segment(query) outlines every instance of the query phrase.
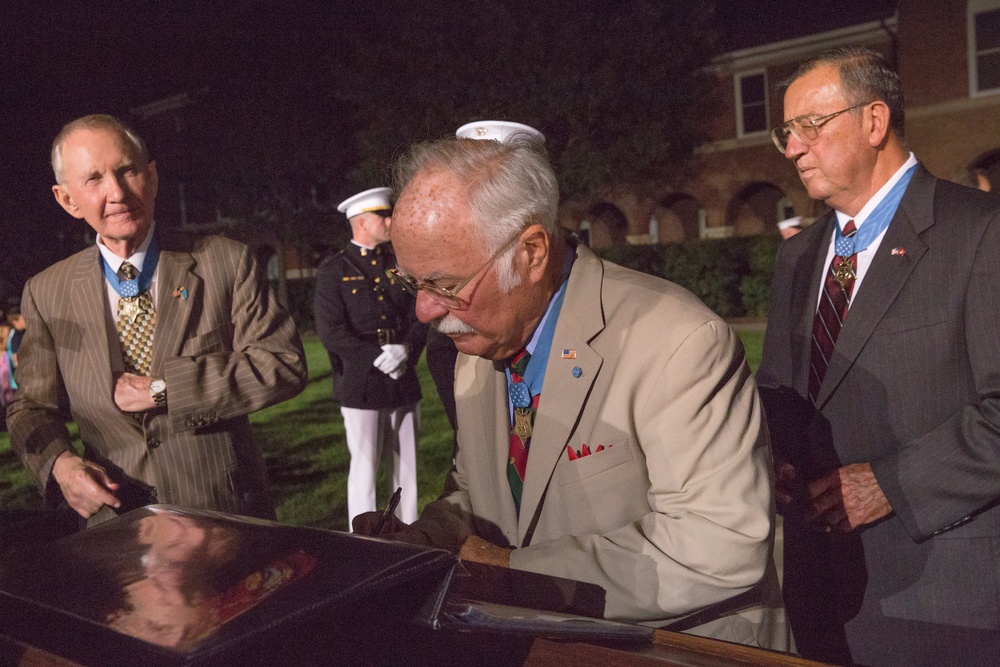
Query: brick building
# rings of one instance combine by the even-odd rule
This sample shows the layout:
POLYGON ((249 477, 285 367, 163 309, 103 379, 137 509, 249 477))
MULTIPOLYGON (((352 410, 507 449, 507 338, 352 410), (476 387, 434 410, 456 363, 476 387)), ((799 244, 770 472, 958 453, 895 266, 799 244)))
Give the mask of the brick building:
POLYGON ((688 179, 645 192, 625 191, 588 210, 577 227, 590 228, 591 244, 600 247, 624 238, 633 243, 664 242, 698 238, 756 234, 774 229, 777 221, 799 214, 808 222, 823 212, 823 205, 809 199, 792 166, 772 144, 768 130, 783 121, 781 84, 801 60, 824 49, 852 45, 867 46, 884 53, 900 72, 906 101, 906 135, 910 147, 934 175, 959 181, 972 169, 979 169, 995 187, 1000 186, 1000 0, 871 0, 850 13, 815 11, 805 20, 802 15, 766 17, 759 25, 743 22, 744 31, 727 40, 728 49, 715 58, 710 69, 719 83, 711 132, 713 139, 700 147, 688 179))

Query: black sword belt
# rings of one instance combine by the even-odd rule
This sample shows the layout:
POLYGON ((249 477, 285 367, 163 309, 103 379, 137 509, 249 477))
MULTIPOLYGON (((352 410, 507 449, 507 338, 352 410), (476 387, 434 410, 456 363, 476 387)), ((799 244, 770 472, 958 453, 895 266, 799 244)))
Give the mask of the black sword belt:
POLYGON ((398 330, 378 328, 374 331, 368 332, 363 332, 358 334, 361 339, 368 341, 373 342, 379 345, 396 344, 401 342, 404 337, 402 332, 398 330))

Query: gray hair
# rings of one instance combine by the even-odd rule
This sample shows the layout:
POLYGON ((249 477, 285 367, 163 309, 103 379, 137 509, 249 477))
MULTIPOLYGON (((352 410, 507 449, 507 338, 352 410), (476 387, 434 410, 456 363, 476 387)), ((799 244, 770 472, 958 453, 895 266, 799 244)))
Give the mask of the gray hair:
POLYGON ((149 156, 147 148, 143 140, 135 133, 120 121, 112 116, 104 114, 92 114, 75 120, 65 125, 53 141, 51 153, 51 162, 56 181, 59 185, 64 184, 63 171, 64 166, 61 153, 62 147, 69 135, 77 130, 84 129, 95 130, 99 129, 113 132, 121 138, 134 150, 133 157, 137 157, 143 165, 149 162, 149 156))
POLYGON ((785 88, 797 79, 818 67, 828 65, 837 68, 841 81, 843 91, 850 105, 858 105, 878 100, 884 101, 890 112, 890 128, 901 140, 905 135, 905 117, 903 93, 899 76, 880 53, 865 47, 843 47, 822 52, 802 62, 784 84, 785 88))
MULTIPOLYGON (((427 170, 443 170, 455 176, 466 186, 475 227, 475 234, 486 254, 493 254, 516 233, 531 224, 540 224, 553 239, 560 233, 557 212, 559 196, 558 184, 543 143, 529 133, 515 133, 503 141, 448 138, 435 142, 426 142, 415 145, 396 165, 394 190, 398 196, 418 174, 427 170)), ((507 293, 518 284, 520 279, 513 269, 514 247, 496 259, 499 288, 507 293)))

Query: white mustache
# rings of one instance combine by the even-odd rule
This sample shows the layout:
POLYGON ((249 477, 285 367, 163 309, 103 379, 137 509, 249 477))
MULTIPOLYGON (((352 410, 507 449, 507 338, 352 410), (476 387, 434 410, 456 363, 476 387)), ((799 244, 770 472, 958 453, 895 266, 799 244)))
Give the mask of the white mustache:
POLYGON ((433 321, 432 326, 438 331, 445 334, 473 334, 477 332, 474 328, 463 322, 454 315, 449 314, 433 321))

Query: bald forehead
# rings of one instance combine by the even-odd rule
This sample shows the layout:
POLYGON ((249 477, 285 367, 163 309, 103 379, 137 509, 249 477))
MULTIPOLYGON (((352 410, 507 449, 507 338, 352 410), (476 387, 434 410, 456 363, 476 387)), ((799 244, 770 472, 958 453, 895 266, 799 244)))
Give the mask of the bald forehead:
POLYGON ((401 194, 394 209, 391 237, 398 263, 408 274, 421 279, 439 279, 445 277, 463 276, 469 262, 480 258, 484 252, 478 241, 467 194, 468 190, 456 177, 444 170, 422 172, 413 178, 401 194))
POLYGON ((138 159, 140 151, 130 140, 126 135, 114 129, 106 127, 80 127, 69 132, 62 141, 62 146, 84 146, 99 142, 111 141, 118 145, 126 155, 134 159, 138 159))
POLYGON ((471 226, 471 210, 468 200, 468 190, 457 177, 444 170, 432 170, 420 173, 412 179, 400 195, 394 211, 393 222, 397 229, 402 228, 407 234, 446 234, 458 232, 464 227, 471 226))

